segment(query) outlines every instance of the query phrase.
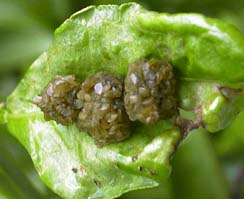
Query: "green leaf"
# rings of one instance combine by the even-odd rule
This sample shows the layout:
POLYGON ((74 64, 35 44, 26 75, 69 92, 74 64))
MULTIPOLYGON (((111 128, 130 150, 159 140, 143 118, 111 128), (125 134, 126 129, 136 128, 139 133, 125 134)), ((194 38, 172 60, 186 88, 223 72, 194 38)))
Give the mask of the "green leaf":
POLYGON ((179 98, 183 100, 180 101, 180 106, 185 110, 195 110, 200 116, 205 128, 210 132, 216 132, 229 126, 235 119, 238 115, 244 108, 244 94, 243 89, 232 89, 225 87, 225 83, 218 83, 211 81, 181 81, 179 84, 179 98))
POLYGON ((218 134, 213 136, 213 141, 217 152, 219 157, 224 158, 230 160, 230 161, 239 160, 243 161, 244 159, 243 155, 244 147, 244 122, 243 124, 244 118, 244 112, 242 112, 230 126, 222 131, 218 134))
POLYGON ((54 122, 44 122, 42 114, 34 114, 32 115, 22 115, 15 117, 13 115, 8 124, 10 131, 14 133, 27 148, 32 157, 34 163, 44 182, 56 192, 66 198, 78 198, 82 197, 87 198, 110 198, 118 196, 124 192, 135 189, 157 186, 159 181, 169 176, 170 169, 169 158, 174 151, 179 137, 179 132, 177 129, 173 130, 163 131, 164 127, 162 123, 154 127, 141 127, 136 128, 133 136, 128 140, 122 143, 110 145, 101 149, 96 146, 91 138, 86 134, 79 131, 76 126, 66 127, 58 125, 54 122), (134 160, 137 156, 137 161, 134 160))
POLYGON ((172 189, 171 185, 171 181, 169 177, 168 179, 160 183, 160 186, 153 188, 149 190, 147 189, 138 190, 127 193, 120 197, 120 199, 133 199, 137 198, 150 199, 173 199, 172 189))
POLYGON ((174 198, 186 199, 205 198, 216 198, 226 199, 230 198, 230 191, 227 182, 227 180, 224 176, 224 174, 216 155, 211 142, 209 140, 207 132, 203 130, 198 130, 191 133, 182 143, 174 158, 172 162, 173 166, 172 179, 174 198))
MULTIPOLYGON (((189 87, 191 96, 189 104, 195 109, 197 104, 204 108, 212 98, 212 92, 206 94, 200 104, 196 103, 200 95, 193 85, 207 83, 202 88, 203 93, 215 88, 212 83, 238 88, 244 84, 244 40, 241 34, 233 27, 217 20, 204 18, 200 15, 187 14, 175 15, 162 14, 146 11, 137 4, 132 3, 119 6, 112 5, 95 7, 91 6, 73 15, 58 28, 55 33, 55 38, 50 48, 35 61, 20 84, 7 101, 7 120, 9 130, 28 150, 42 179, 50 188, 63 197, 68 198, 113 198, 131 190, 157 186, 160 182, 169 176, 171 168, 169 161, 180 138, 180 130, 167 121, 162 121, 155 125, 147 126, 140 124, 134 123, 132 127, 132 136, 124 142, 109 145, 99 149, 90 136, 78 130, 76 126, 65 126, 59 125, 53 121, 46 122, 40 109, 32 103, 33 98, 40 94, 42 90, 55 75, 75 74, 78 78, 83 79, 99 71, 107 71, 122 75, 126 74, 128 65, 140 59, 147 57, 156 57, 170 62, 174 65, 179 83, 179 104, 185 109, 189 108, 184 94, 188 92, 187 84, 192 82, 189 87)), ((221 104, 220 107, 206 107, 216 115, 225 113, 222 107, 229 106, 230 118, 234 117, 234 112, 243 108, 241 101, 231 96, 232 101, 221 104)), ((225 127, 217 125, 221 118, 212 123, 209 128, 215 131, 225 127)), ((210 122, 214 118, 207 115, 203 121, 210 122)))

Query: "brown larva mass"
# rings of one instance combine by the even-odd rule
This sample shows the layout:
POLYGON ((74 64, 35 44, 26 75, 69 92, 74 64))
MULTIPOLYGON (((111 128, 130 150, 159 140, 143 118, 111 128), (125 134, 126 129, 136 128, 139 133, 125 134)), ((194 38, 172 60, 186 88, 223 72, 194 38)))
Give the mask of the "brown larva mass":
POLYGON ((56 76, 47 86, 42 92, 41 95, 36 97, 33 102, 40 107, 44 114, 46 120, 53 120, 64 125, 69 125, 75 122, 80 130, 88 132, 95 140, 96 144, 100 146, 110 143, 122 141, 129 136, 129 130, 130 122, 137 120, 146 124, 153 124, 162 119, 168 119, 177 114, 177 110, 175 92, 176 83, 173 72, 173 68, 171 65, 155 59, 141 60, 136 62, 128 67, 128 72, 124 80, 119 76, 105 72, 99 72, 80 83, 72 75, 66 76, 56 76))

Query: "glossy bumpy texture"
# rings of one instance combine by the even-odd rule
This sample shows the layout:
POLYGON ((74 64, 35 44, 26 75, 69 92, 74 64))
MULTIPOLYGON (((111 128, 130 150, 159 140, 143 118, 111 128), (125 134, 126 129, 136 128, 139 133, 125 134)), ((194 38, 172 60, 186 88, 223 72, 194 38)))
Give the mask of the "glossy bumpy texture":
POLYGON ((152 59, 150 60, 142 60, 130 65, 128 71, 125 81, 125 96, 124 100, 127 113, 132 121, 138 120, 141 122, 148 124, 152 124, 156 123, 160 119, 165 119, 170 117, 176 114, 176 104, 175 89, 176 83, 173 72, 173 67, 169 64, 164 64, 161 60, 152 59))
POLYGON ((66 76, 57 76, 45 87, 40 96, 35 97, 33 101, 36 105, 40 107, 44 114, 46 120, 53 120, 64 125, 68 125, 76 122, 81 131, 86 131, 94 138, 97 145, 101 146, 109 143, 121 141, 128 137, 129 133, 128 129, 129 127, 129 120, 124 108, 123 99, 123 82, 122 78, 112 74, 100 72, 88 78, 81 85, 72 75, 66 76))
POLYGON ((110 143, 124 140, 129 134, 128 128, 129 126, 129 120, 124 108, 123 101, 123 80, 115 75, 110 74, 101 72, 96 74, 85 80, 82 84, 81 89, 78 94, 78 99, 82 105, 81 111, 78 117, 78 125, 81 130, 87 130, 92 136, 96 141, 97 145, 102 145, 110 143))
POLYGON ((146 124, 155 124, 161 119, 168 119, 177 113, 175 93, 175 82, 172 65, 162 63, 162 61, 154 59, 148 60, 144 59, 130 65, 125 80, 125 86, 122 78, 111 73, 99 72, 85 80, 80 87, 73 76, 58 76, 48 84, 48 86, 42 91, 42 95, 35 98, 34 102, 41 108, 44 113, 46 120, 53 120, 65 125, 76 122, 80 130, 88 132, 95 140, 97 145, 102 146, 110 143, 122 141, 129 136, 129 127, 130 123, 129 119, 133 121, 137 120, 146 124))
POLYGON ((33 102, 40 107, 44 114, 46 120, 54 120, 58 123, 65 125, 71 124, 76 121, 77 116, 79 112, 80 111, 74 107, 76 107, 75 103, 76 95, 79 89, 79 84, 75 79, 75 77, 71 75, 69 76, 62 76, 58 75, 52 80, 42 92, 41 95, 34 98, 33 102))

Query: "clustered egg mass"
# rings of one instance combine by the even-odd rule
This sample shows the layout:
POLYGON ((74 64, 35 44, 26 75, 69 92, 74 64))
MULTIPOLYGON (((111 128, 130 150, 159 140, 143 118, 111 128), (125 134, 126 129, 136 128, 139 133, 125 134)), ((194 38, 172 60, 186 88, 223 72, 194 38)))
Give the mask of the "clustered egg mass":
POLYGON ((125 78, 106 72, 99 72, 94 75, 87 78, 81 84, 73 75, 63 76, 56 76, 47 86, 42 92, 41 95, 36 97, 33 101, 36 105, 40 107, 44 114, 46 120, 54 120, 58 123, 65 125, 76 123, 81 131, 86 131, 95 139, 95 143, 99 146, 103 146, 107 144, 121 141, 127 138, 130 133, 129 129, 131 121, 139 121, 146 124, 154 124, 161 119, 168 119, 177 114, 177 104, 175 95, 176 83, 173 71, 173 67, 169 64, 156 59, 143 59, 128 66, 128 72, 125 78))
POLYGON ((42 91, 41 96, 37 96, 33 101, 33 103, 40 107, 44 114, 44 116, 47 121, 51 120, 55 120, 56 122, 64 125, 68 125, 73 123, 74 122, 75 122, 79 112, 79 109, 75 108, 75 104, 77 93, 79 90, 80 85, 77 81, 73 75, 63 76, 58 75, 51 81, 49 83, 46 88, 42 91))
POLYGON ((83 103, 83 107, 80 112, 78 118, 77 122, 78 126, 81 130, 86 130, 94 137, 97 144, 102 145, 109 143, 123 141, 129 134, 128 127, 129 129, 129 120, 124 108, 123 101, 123 80, 119 77, 112 74, 100 72, 92 76, 87 79, 82 83, 81 88, 77 95, 78 99, 83 103))
POLYGON ((124 99, 125 107, 131 121, 137 120, 143 123, 150 124, 154 124, 161 119, 166 119, 171 117, 176 114, 177 109, 176 105, 175 88, 176 83, 173 72, 173 68, 170 64, 161 62, 161 60, 152 59, 150 60, 141 60, 137 62, 130 65, 125 80, 125 97, 124 99))

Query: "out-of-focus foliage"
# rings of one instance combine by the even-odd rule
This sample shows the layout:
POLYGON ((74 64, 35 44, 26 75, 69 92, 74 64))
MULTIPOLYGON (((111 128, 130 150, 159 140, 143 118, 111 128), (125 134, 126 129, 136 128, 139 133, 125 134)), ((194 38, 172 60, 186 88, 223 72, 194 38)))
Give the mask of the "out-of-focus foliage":
POLYGON ((228 187, 226 180, 224 177, 219 163, 212 145, 208 137, 209 134, 203 130, 197 130, 192 132, 186 140, 182 143, 173 160, 173 165, 172 178, 174 191, 173 193, 175 198, 185 199, 194 198, 216 198, 226 199, 230 198, 228 187))
MULTIPOLYGON (((0 0, 0 100, 3 101, 8 94, 12 91, 27 68, 38 55, 47 48, 52 40, 53 31, 68 17, 76 11, 86 6, 94 4, 106 4, 110 3, 117 4, 128 2, 127 0, 61 0, 0 0)), ((127 194, 122 198, 145 198, 172 199, 176 197, 187 196, 192 197, 189 192, 193 183, 204 175, 204 179, 209 179, 209 181, 218 182, 223 176, 218 179, 213 179, 221 175, 221 167, 223 168, 229 181, 229 188, 231 188, 234 195, 244 198, 244 182, 243 178, 244 152, 244 114, 242 113, 234 124, 222 132, 215 135, 210 139, 202 134, 203 140, 189 137, 179 150, 174 158, 173 165, 175 170, 169 182, 157 189, 138 191, 127 194), (204 161, 205 166, 202 175, 201 168, 194 167, 204 161), (189 170, 181 169, 182 167, 186 169, 186 165, 190 166, 196 169, 193 173, 189 170), (206 165, 205 158, 211 159, 209 165, 206 165), (204 156, 211 150, 211 157, 204 156), (217 154, 212 150, 213 145, 216 148, 217 154), (185 152, 189 150, 193 152, 190 154, 185 152), (181 189, 175 185, 185 187, 181 189), (194 144, 189 142, 194 139, 194 144), (198 156, 198 151, 202 152, 198 156), (185 175, 187 171, 190 175, 185 175), (177 195, 171 193, 176 193, 177 190, 177 195), (195 145, 196 142, 200 143, 195 145)), ((39 179, 26 152, 18 142, 6 133, 5 129, 1 128, 0 135, 0 181, 5 183, 0 183, 0 198, 36 198, 41 197, 53 198, 39 179)), ((197 0, 145 0, 143 1, 135 1, 140 3, 145 7, 152 10, 169 12, 173 13, 178 12, 198 12, 211 17, 217 17, 235 25, 244 33, 244 1, 240 0, 207 0, 203 1, 197 0)), ((204 193, 209 196, 208 190, 204 189, 199 192, 199 198, 204 198, 204 193)), ((195 187, 199 186, 208 188, 209 184, 203 184, 207 180, 203 180, 202 184, 193 184, 195 187)), ((218 194, 225 194, 225 189, 224 191, 218 194)), ((217 192, 221 188, 216 188, 217 192)))
POLYGON ((17 140, 12 137, 6 130, 5 128, 1 128, 0 137, 0 194, 0 198, 4 198, 10 199, 17 198, 22 199, 33 198, 51 198, 53 199, 60 198, 48 190, 44 184, 40 181, 39 177, 36 172, 29 156, 23 147, 19 144, 17 140))
POLYGON ((227 128, 220 133, 214 136, 214 143, 217 151, 219 155, 222 159, 227 159, 230 161, 232 161, 236 159, 239 161, 244 161, 244 121, 244 112, 242 112, 232 125, 227 128))

